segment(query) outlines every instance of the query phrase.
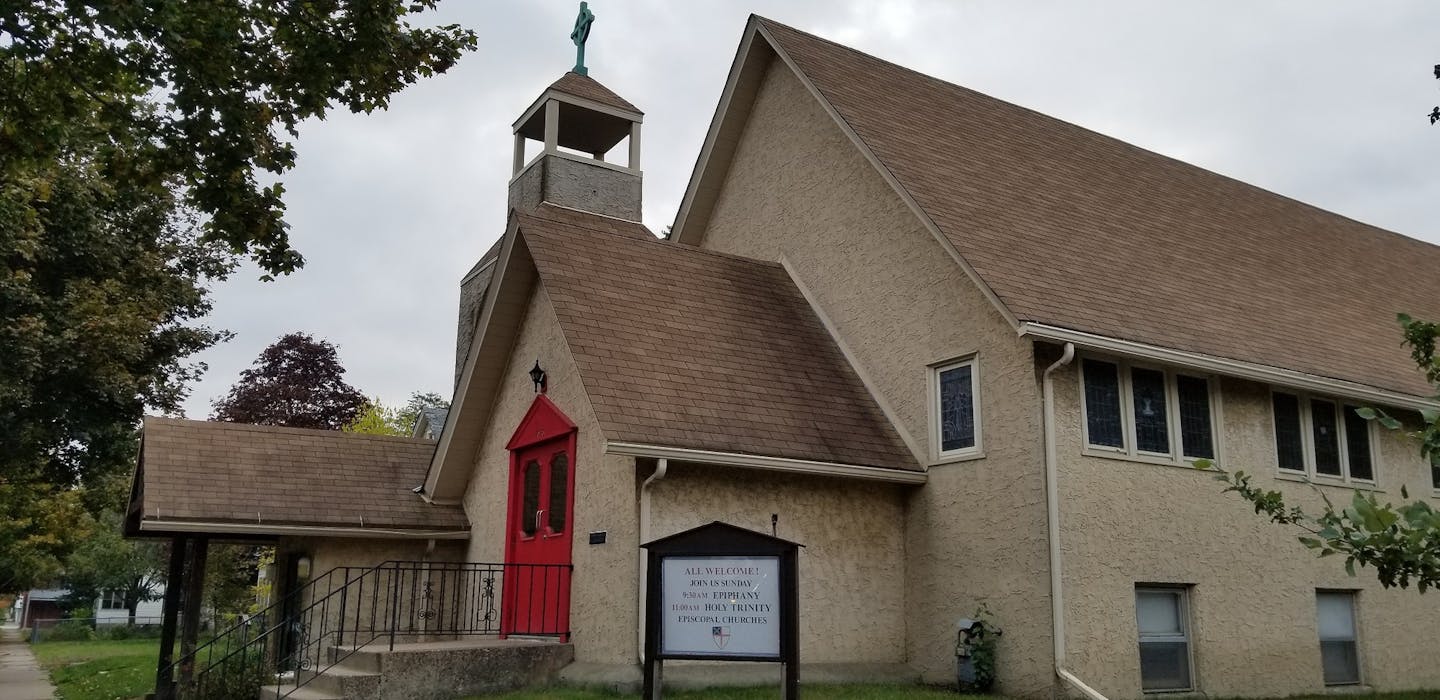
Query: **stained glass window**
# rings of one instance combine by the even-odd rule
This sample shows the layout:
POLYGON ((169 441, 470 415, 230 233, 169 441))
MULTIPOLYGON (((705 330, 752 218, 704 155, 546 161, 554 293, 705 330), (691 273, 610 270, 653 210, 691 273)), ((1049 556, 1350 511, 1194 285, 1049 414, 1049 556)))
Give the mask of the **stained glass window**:
POLYGON ((559 533, 564 531, 566 524, 566 515, 568 508, 567 490, 568 486, 568 455, 564 452, 557 452, 552 456, 550 466, 550 477, 547 518, 549 530, 553 533, 559 533))
POLYGON ((1337 476, 1342 475, 1336 411, 1336 404, 1326 401, 1312 400, 1310 404, 1313 427, 1313 436, 1315 459, 1315 469, 1318 474, 1337 476))
POLYGON ((1305 471, 1299 399, 1294 395, 1282 393, 1273 393, 1272 398, 1278 462, 1279 468, 1296 471, 1305 471))
POLYGON ((540 464, 536 461, 532 460, 524 464, 522 476, 523 482, 521 511, 520 513, 522 533, 527 536, 534 536, 539 528, 538 515, 540 496, 540 464))
POLYGON ((1164 372, 1154 370, 1135 368, 1131 373, 1133 408, 1136 427, 1136 447, 1142 451, 1156 453, 1169 453, 1170 449, 1167 418, 1167 408, 1164 372))
POLYGON ((1124 446, 1121 411, 1118 367, 1112 363, 1086 359, 1083 364, 1087 439, 1089 444, 1119 448, 1124 446))
POLYGON ((1215 454, 1213 440, 1208 381, 1204 378, 1176 375, 1176 381, 1179 409, 1179 418, 1183 457, 1214 459, 1215 454))
POLYGON ((1346 437, 1346 446, 1350 479, 1373 480, 1374 474, 1369 437, 1369 422, 1356 413, 1357 407, 1348 405, 1342 407, 1346 437))
POLYGON ((973 372, 972 364, 965 364, 943 370, 939 374, 939 384, 941 451, 948 452, 975 447, 973 372))

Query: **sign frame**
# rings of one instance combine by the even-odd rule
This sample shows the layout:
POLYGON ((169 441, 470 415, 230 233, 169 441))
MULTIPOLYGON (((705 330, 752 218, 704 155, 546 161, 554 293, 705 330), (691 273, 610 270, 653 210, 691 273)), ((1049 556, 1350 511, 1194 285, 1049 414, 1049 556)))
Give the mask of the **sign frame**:
POLYGON ((703 660, 781 663, 783 668, 782 697, 788 700, 798 699, 799 628, 798 553, 801 544, 725 523, 715 522, 640 545, 647 550, 645 647, 643 699, 652 700, 661 698, 664 660, 703 660), (731 559, 738 558, 773 558, 778 560, 779 576, 778 585, 779 655, 669 653, 664 651, 663 569, 665 559, 731 559))

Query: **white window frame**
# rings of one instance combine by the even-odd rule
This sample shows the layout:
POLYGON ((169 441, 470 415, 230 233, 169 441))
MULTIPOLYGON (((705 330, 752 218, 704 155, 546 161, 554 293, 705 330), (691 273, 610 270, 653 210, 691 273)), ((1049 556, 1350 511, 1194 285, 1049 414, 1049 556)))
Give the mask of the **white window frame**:
POLYGON ((1141 593, 1157 593, 1177 596, 1179 608, 1178 615, 1182 633, 1178 639, 1172 637, 1162 638, 1151 638, 1150 641, 1165 642, 1184 641, 1186 648, 1187 669, 1189 683, 1185 688, 1161 689, 1144 689, 1143 666, 1141 670, 1141 682, 1142 692, 1146 695, 1158 695, 1174 693, 1192 693, 1198 689, 1194 659, 1194 641, 1192 637, 1193 626, 1190 617, 1191 608, 1190 601, 1190 585, 1174 584, 1137 584, 1134 589, 1137 620, 1137 655, 1139 650, 1139 645, 1145 643, 1146 639, 1139 631, 1139 598, 1141 593))
POLYGON ((1083 453, 1092 456, 1115 458, 1177 466, 1189 466, 1202 457, 1190 457, 1183 454, 1178 391, 1176 376, 1184 376, 1205 380, 1208 392, 1213 462, 1219 465, 1222 455, 1222 428, 1218 377, 1205 373, 1185 371, 1154 364, 1135 362, 1107 356, 1086 355, 1081 357, 1078 370, 1083 453), (1085 389, 1085 360, 1116 364, 1119 385, 1122 438, 1123 447, 1093 444, 1089 437, 1088 405, 1085 389), (1133 369, 1147 370, 1161 372, 1164 377, 1166 400, 1167 437, 1169 441, 1169 451, 1165 453, 1138 450, 1133 404, 1134 400, 1131 373, 1133 369))
POLYGON ((1347 402, 1340 398, 1313 394, 1284 387, 1271 387, 1269 410, 1271 419, 1270 440, 1274 450, 1274 469, 1281 478, 1305 478, 1321 483, 1375 487, 1379 479, 1380 465, 1376 431, 1372 421, 1366 421, 1367 443, 1370 454, 1372 477, 1368 479, 1353 478, 1350 474, 1350 462, 1347 430, 1344 413, 1347 402), (1314 440, 1314 427, 1311 406, 1312 401, 1320 401, 1334 404, 1337 409, 1337 438, 1339 443, 1340 476, 1317 473, 1314 440), (1274 394, 1285 394, 1296 397, 1299 410, 1303 470, 1294 470, 1280 467, 1277 421, 1274 403, 1274 394))
MULTIPOLYGON (((1337 683, 1324 683, 1325 688, 1351 688, 1364 685, 1365 676, 1364 665, 1364 659, 1360 642, 1360 622, 1359 615, 1360 609, 1358 592, 1354 590, 1334 589, 1316 589, 1316 604, 1318 617, 1319 601, 1321 596, 1343 596, 1348 598, 1350 606, 1351 632, 1351 639, 1326 639, 1322 636, 1317 635, 1318 641, 1322 644, 1327 641, 1347 641, 1354 645, 1356 665, 1356 680, 1337 683)), ((1323 676, 1323 655, 1322 657, 1322 678, 1323 676)), ((1317 616, 1317 632, 1318 634, 1318 618, 1317 616)))
POLYGON ((928 396, 931 438, 930 443, 930 456, 933 463, 947 462, 983 457, 981 395, 980 396, 981 378, 978 356, 973 354, 931 365, 928 374, 928 396), (947 451, 943 450, 943 434, 941 424, 941 410, 940 377, 943 372, 969 365, 971 372, 971 384, 972 414, 974 418, 974 444, 970 447, 947 451))
POLYGON ((123 592, 118 589, 107 589, 101 592, 100 601, 100 610, 121 610, 125 609, 123 592))

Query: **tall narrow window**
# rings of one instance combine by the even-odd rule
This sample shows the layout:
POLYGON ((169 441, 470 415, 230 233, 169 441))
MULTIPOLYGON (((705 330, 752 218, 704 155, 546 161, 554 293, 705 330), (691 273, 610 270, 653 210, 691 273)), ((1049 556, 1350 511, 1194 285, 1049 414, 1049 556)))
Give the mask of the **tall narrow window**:
POLYGON ((1176 381, 1179 409, 1179 418, 1183 457, 1213 459, 1215 455, 1211 414, 1209 382, 1203 378, 1180 375, 1176 375, 1176 381))
POLYGON ((977 446, 976 423, 976 406, 974 386, 974 368, 973 359, 965 362, 940 368, 936 372, 938 380, 938 406, 940 453, 944 455, 972 449, 977 446))
POLYGON ((560 533, 564 531, 566 526, 566 513, 568 509, 568 457, 564 451, 556 453, 552 456, 550 466, 547 516, 548 520, 548 527, 551 533, 560 533))
POLYGON ((520 524, 522 533, 526 536, 534 536, 540 527, 539 515, 541 467, 537 461, 531 460, 522 467, 522 472, 523 485, 521 510, 519 515, 521 520, 520 524))
POLYGON ((1374 476, 1371 451, 1369 422, 1356 413, 1357 407, 1345 404, 1342 408, 1345 431, 1346 453, 1348 460, 1349 474, 1352 479, 1373 480, 1374 476))
POLYGON ((1134 368, 1131 374, 1132 395, 1136 429, 1136 445, 1139 450, 1153 453, 1166 454, 1170 452, 1165 384, 1165 376, 1163 372, 1146 369, 1134 368))
POLYGON ((1329 686, 1360 683, 1360 673, 1354 612, 1354 594, 1347 592, 1323 592, 1317 592, 1317 611, 1324 683, 1329 686))
POLYGON ((1431 465, 1432 487, 1437 490, 1440 490, 1440 455, 1432 455, 1431 460, 1431 465))
POLYGON ((1087 440, 1090 445, 1124 448, 1118 368, 1116 364, 1086 359, 1083 364, 1087 440))
POLYGON ((1136 605, 1142 687, 1143 691, 1163 691, 1188 690, 1192 688, 1187 615, 1187 591, 1183 588, 1154 588, 1136 587, 1136 605))
POLYGON ((1278 461, 1279 469, 1305 472, 1304 451, 1299 399, 1295 395, 1276 392, 1272 397, 1278 461))
POLYGON ((1336 409, 1336 405, 1330 401, 1312 400, 1310 404, 1313 431, 1312 435, 1315 457, 1315 469, 1318 475, 1342 476, 1336 409))

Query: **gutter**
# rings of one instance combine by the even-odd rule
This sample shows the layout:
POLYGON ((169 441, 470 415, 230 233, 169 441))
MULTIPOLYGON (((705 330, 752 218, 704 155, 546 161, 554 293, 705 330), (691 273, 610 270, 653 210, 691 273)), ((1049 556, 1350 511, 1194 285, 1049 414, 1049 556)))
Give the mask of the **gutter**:
POLYGON ((928 478, 925 472, 888 468, 797 459, 623 442, 606 442, 605 453, 610 454, 712 464, 716 465, 845 478, 903 484, 925 484, 928 478))
POLYGON ((1087 685, 1065 667, 1066 654, 1061 543, 1058 479, 1058 458, 1055 432, 1055 414, 1052 376, 1054 372, 1070 364, 1075 357, 1075 343, 1066 342, 1061 357, 1044 371, 1042 381, 1044 449, 1046 484, 1047 524, 1048 529, 1053 650, 1056 676, 1091 700, 1108 700, 1105 696, 1087 685))
POLYGON ((1085 348, 1202 370, 1215 373, 1349 399, 1370 404, 1415 410, 1440 408, 1440 403, 1433 399, 1282 368, 1203 354, 1166 348, 1038 323, 1019 323, 1018 334, 1023 337, 1077 345, 1085 348))
POLYGON ((469 530, 415 530, 383 528, 312 526, 195 521, 169 521, 152 519, 142 521, 139 526, 140 532, 184 532, 245 535, 300 535, 392 539, 402 539, 461 540, 469 538, 469 530))
MULTIPOLYGON (((661 458, 657 460, 656 470, 640 486, 639 544, 643 545, 650 540, 650 518, 651 506, 650 487, 656 482, 664 478, 668 469, 668 459, 661 458)), ((640 547, 638 558, 638 598, 637 617, 638 621, 637 632, 637 654, 641 664, 644 665, 646 621, 646 593, 648 570, 648 553, 640 547)))

